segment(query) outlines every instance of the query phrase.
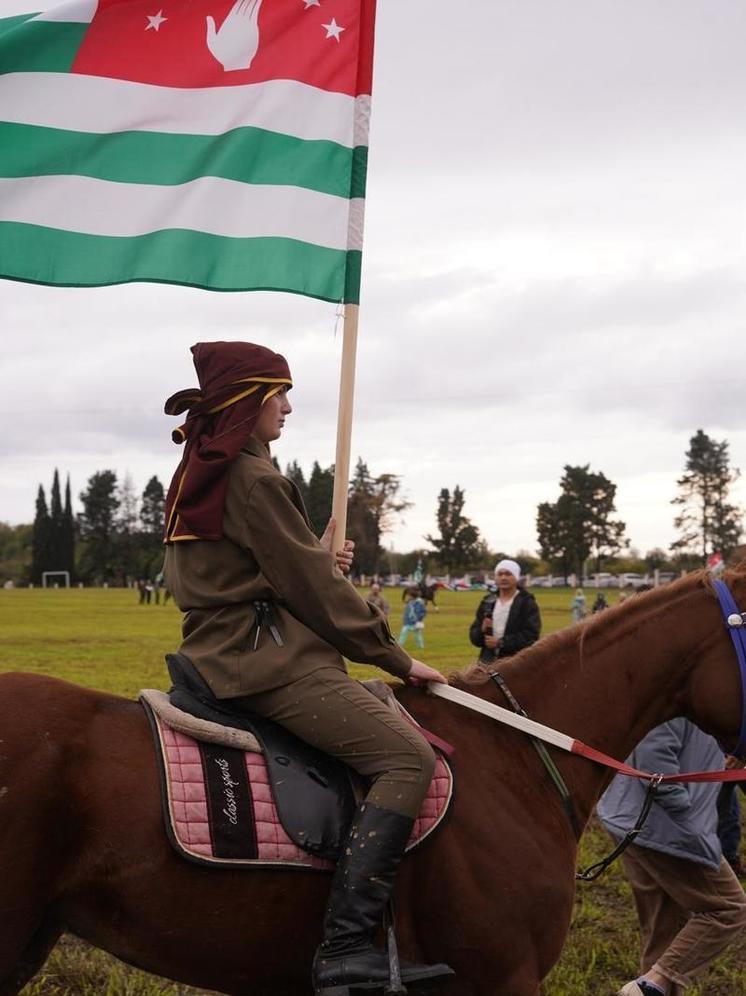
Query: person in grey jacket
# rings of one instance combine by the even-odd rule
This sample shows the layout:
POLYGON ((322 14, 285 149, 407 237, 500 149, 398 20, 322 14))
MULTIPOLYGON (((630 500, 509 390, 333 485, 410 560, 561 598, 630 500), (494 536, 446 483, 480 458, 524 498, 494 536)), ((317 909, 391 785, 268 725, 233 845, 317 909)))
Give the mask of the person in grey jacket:
MULTIPOLYGON (((717 783, 665 783, 658 788, 647 821, 634 842, 621 857, 634 895, 641 930, 641 977, 623 985, 616 996, 678 996, 746 926, 746 894, 723 856, 717 833, 717 783)), ((715 740, 685 718, 676 718, 653 729, 629 756, 628 763, 639 769, 660 774, 723 769, 725 759, 715 740)), ((598 803, 598 815, 606 829, 617 842, 634 826, 643 806, 647 783, 618 774, 598 803)))

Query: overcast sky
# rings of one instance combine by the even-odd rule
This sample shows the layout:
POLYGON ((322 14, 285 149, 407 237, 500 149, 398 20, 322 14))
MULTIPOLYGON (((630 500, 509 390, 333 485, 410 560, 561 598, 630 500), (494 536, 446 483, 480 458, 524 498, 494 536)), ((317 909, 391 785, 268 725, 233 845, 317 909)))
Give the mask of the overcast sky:
MULTIPOLYGON (((379 0, 353 452, 364 457, 373 473, 398 472, 413 507, 385 543, 402 550, 424 545, 423 534, 433 531, 438 490, 460 484, 466 491, 466 511, 495 550, 536 549, 535 516, 538 502, 556 499, 563 465, 588 463, 618 484, 618 510, 633 545, 643 552, 674 539, 671 504, 689 440, 698 428, 730 443, 733 465, 746 468, 742 357, 746 319, 746 132, 744 125, 746 6, 741 0, 496 0, 379 0)), ((154 473, 166 484, 179 455, 161 406, 168 394, 195 384, 188 347, 199 339, 246 339, 265 343, 287 355, 295 380, 293 414, 275 451, 280 461, 333 463, 341 330, 332 305, 281 294, 219 294, 155 284, 88 290, 54 289, 0 281, 3 357, 0 379, 2 482, 0 520, 31 521, 37 484, 49 484, 55 467, 70 473, 75 496, 96 469, 130 473, 139 491, 154 473)), ((18 12, 26 0, 0 0, 0 16, 18 12)), ((746 504, 746 486, 737 485, 735 498, 746 504)))

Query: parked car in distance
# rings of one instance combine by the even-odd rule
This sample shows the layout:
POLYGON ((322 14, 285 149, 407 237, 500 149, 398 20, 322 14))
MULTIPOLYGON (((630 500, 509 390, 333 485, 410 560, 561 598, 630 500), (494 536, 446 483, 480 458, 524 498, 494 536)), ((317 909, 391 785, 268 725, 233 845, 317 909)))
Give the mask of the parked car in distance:
POLYGON ((609 573, 602 572, 592 574, 588 580, 588 584, 592 587, 599 588, 606 588, 619 587, 619 580, 616 576, 609 573))
POLYGON ((563 576, 553 575, 554 576, 544 575, 540 576, 531 577, 528 587, 565 587, 567 583, 563 576))
POLYGON ((636 589, 644 585, 649 583, 649 578, 645 575, 632 572, 628 572, 618 575, 619 588, 631 588, 636 589))
POLYGON ((664 572, 660 571, 658 575, 658 583, 661 584, 669 583, 677 578, 677 572, 664 572))

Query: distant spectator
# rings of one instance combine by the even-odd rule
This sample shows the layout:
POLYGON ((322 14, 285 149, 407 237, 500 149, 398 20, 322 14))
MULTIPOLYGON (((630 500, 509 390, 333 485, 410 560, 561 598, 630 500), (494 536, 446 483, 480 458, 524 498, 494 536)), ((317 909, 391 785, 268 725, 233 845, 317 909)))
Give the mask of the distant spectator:
POLYGON ((419 594, 419 588, 411 588, 405 594, 405 602, 402 623, 402 627, 398 641, 401 646, 405 646, 410 633, 413 633, 418 648, 424 649, 424 621, 427 610, 424 601, 419 594))
MULTIPOLYGON (((622 859, 635 899, 641 934, 641 976, 623 985, 616 996, 680 996, 689 985, 746 927, 746 895, 723 855, 717 833, 717 783, 670 783, 659 786, 647 820, 635 841, 623 852, 622 859)), ((722 770, 724 757, 715 740, 682 716, 654 728, 637 747, 627 762, 638 769, 669 774, 695 770, 722 770)), ((603 824, 615 840, 620 840, 636 824, 647 788, 639 779, 617 775, 599 802, 597 811, 603 824)))
POLYGON ((367 596, 366 601, 380 610, 386 618, 391 610, 388 601, 382 596, 380 584, 376 582, 371 583, 369 595, 367 596))
POLYGON ((149 579, 145 581, 144 588, 145 596, 145 600, 147 604, 151 604, 152 597, 154 589, 153 582, 149 579))
POLYGON ((595 614, 608 608, 609 608, 609 604, 603 592, 599 591, 592 606, 592 613, 595 614))
POLYGON ((586 616, 587 612, 586 601, 584 593, 582 589, 577 589, 571 605, 571 611, 574 622, 579 622, 586 616))
POLYGON ((499 562, 495 569, 496 592, 491 592, 483 598, 478 607, 469 631, 470 641, 480 649, 479 662, 483 664, 493 664, 497 658, 507 657, 532 644, 539 638, 541 627, 540 612, 534 596, 519 585, 521 570, 516 561, 506 559, 499 562))

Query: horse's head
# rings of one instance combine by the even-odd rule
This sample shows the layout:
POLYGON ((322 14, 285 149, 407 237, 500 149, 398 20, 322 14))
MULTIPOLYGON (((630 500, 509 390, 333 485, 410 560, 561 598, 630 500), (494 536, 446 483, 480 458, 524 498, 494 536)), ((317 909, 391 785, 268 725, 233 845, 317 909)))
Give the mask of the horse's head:
POLYGON ((746 625, 740 625, 738 618, 746 609, 746 562, 742 562, 736 570, 726 572, 721 582, 703 578, 701 582, 705 597, 702 610, 706 628, 701 642, 692 647, 693 664, 685 692, 686 713, 700 726, 717 737, 724 749, 746 757, 744 734, 746 728, 746 638, 743 639, 743 651, 740 655, 735 645, 743 637, 732 638, 731 629, 740 630, 746 636, 746 625), (717 587, 726 587, 719 594, 717 587), (728 600, 728 592, 732 598, 732 604, 728 600))

